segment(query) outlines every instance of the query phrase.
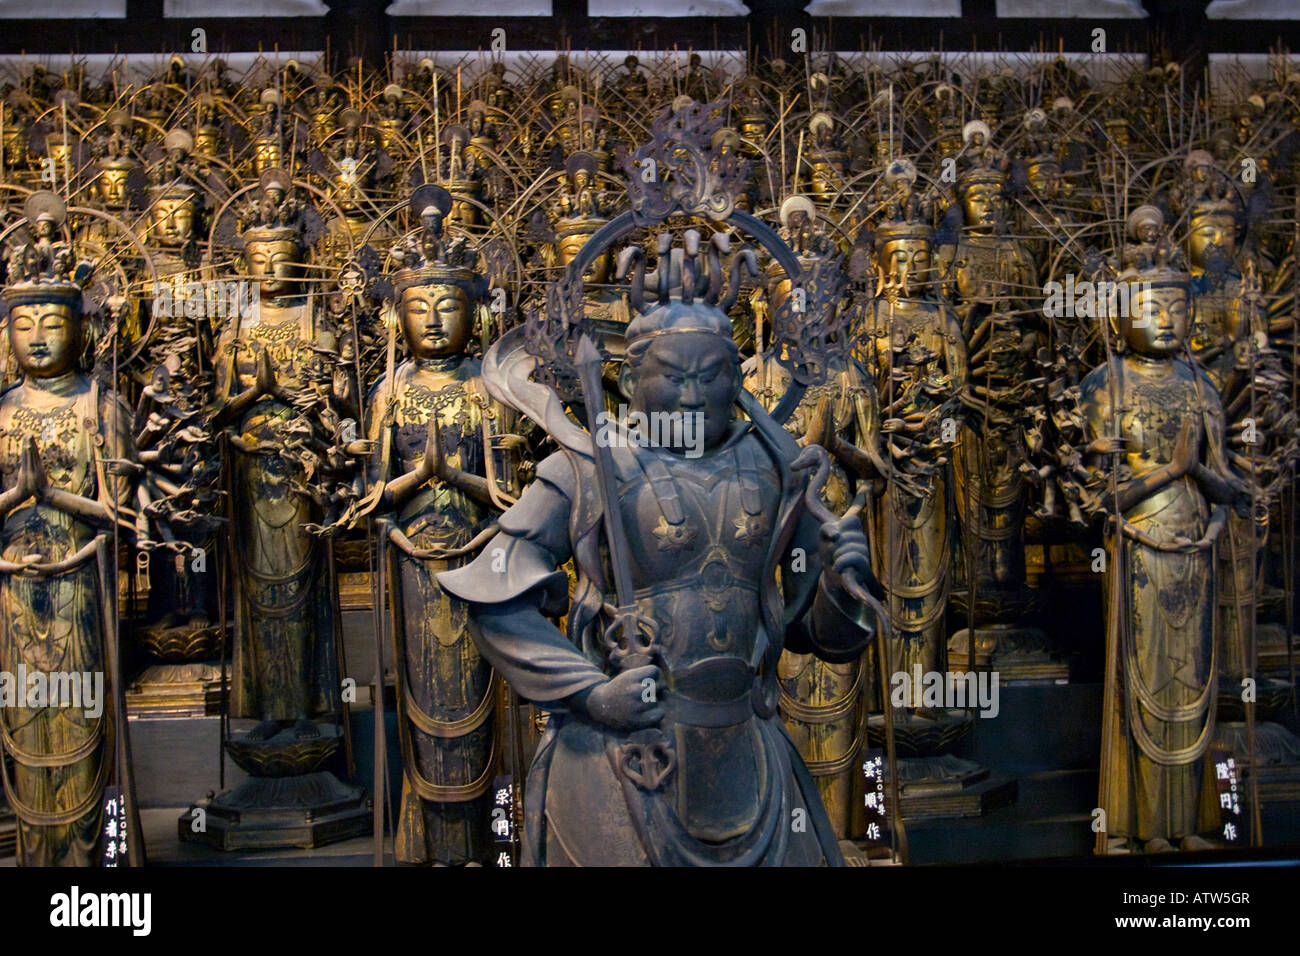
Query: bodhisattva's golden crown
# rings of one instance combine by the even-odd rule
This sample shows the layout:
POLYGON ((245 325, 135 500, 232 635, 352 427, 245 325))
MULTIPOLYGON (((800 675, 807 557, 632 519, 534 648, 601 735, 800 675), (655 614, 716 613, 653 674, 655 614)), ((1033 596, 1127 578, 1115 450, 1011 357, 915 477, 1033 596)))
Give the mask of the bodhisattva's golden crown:
POLYGON ((932 203, 915 190, 918 174, 915 165, 908 159, 900 158, 891 161, 887 167, 884 178, 885 198, 883 204, 883 215, 875 230, 877 244, 904 239, 915 239, 933 243, 934 232, 931 222, 932 203))
POLYGON ((460 237, 448 242, 443 239, 443 222, 451 210, 454 199, 445 188, 432 184, 425 184, 413 190, 409 206, 419 216, 422 227, 420 233, 401 242, 392 250, 392 256, 402 267, 392 274, 394 293, 399 295, 407 288, 424 285, 453 284, 461 286, 474 297, 484 282, 477 270, 479 254, 460 237))
POLYGON ((83 289, 93 270, 93 265, 87 261, 77 262, 72 246, 66 242, 54 242, 53 237, 66 223, 66 207, 59 197, 49 191, 40 191, 30 195, 23 206, 33 241, 15 246, 7 259, 7 281, 1 294, 6 308, 27 303, 66 303, 79 313, 82 308, 83 289))

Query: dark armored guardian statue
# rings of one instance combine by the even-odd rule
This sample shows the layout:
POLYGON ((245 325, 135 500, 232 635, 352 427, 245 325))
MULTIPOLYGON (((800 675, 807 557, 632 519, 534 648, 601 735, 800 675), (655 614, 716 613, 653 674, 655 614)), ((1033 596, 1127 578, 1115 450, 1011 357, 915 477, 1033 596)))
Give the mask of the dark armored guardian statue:
MULTIPOLYGON (((525 862, 532 865, 843 865, 819 792, 778 716, 777 664, 784 647, 837 662, 856 659, 876 631, 875 613, 849 595, 843 574, 850 573, 878 592, 857 514, 823 524, 805 509, 809 473, 792 467, 801 449, 742 385, 740 361, 720 282, 696 282, 722 272, 696 261, 689 232, 686 251, 660 247, 657 302, 642 302, 642 272, 634 282, 619 385, 633 416, 684 425, 660 430, 658 444, 638 440, 622 426, 590 416, 598 441, 565 417, 556 393, 526 377, 536 357, 520 358, 521 327, 503 337, 484 359, 488 388, 545 426, 562 448, 539 464, 536 479, 500 521, 500 533, 472 564, 438 575, 442 588, 469 602, 472 627, 483 654, 517 692, 552 715, 525 788, 525 862), (562 565, 572 559, 578 579, 572 600, 562 565), (567 636, 550 621, 567 610, 567 636)), ((586 390, 599 387, 600 356, 586 337, 574 357, 586 390)))

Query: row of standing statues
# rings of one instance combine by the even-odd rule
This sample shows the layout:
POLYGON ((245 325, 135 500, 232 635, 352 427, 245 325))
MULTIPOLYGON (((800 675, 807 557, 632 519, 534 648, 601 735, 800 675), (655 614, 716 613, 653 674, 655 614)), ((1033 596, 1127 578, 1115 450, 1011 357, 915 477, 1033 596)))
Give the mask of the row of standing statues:
POLYGON ((1212 744, 1255 759, 1266 716, 1293 704, 1292 626, 1300 73, 1209 85, 1145 63, 1102 79, 1057 58, 956 69, 942 59, 706 63, 698 56, 404 62, 379 69, 358 61, 334 76, 304 63, 264 59, 238 78, 219 60, 175 60, 157 72, 26 69, 1 89, 0 182, 6 345, 0 352, 0 673, 107 675, 106 706, 95 716, 54 699, 0 707, 6 795, 22 865, 93 865, 115 855, 104 828, 106 791, 134 810, 129 717, 219 712, 246 723, 222 738, 246 782, 202 804, 209 825, 229 834, 292 803, 370 830, 365 793, 350 783, 352 680, 341 592, 357 580, 377 638, 371 703, 382 707, 383 657, 393 660, 402 782, 391 823, 399 863, 492 863, 501 781, 519 861, 541 865, 841 864, 841 840, 903 838, 908 794, 963 792, 986 771, 955 752, 979 720, 972 708, 893 701, 894 676, 986 672, 1003 681, 1068 681, 1073 657, 1094 658, 1102 684, 1098 852, 1205 848, 1220 819, 1205 767, 1212 744), (1076 647, 1049 581, 1072 581, 1100 596, 1076 647), (887 753, 889 814, 864 784, 864 753, 887 753), (647 441, 635 421, 673 425, 647 441))

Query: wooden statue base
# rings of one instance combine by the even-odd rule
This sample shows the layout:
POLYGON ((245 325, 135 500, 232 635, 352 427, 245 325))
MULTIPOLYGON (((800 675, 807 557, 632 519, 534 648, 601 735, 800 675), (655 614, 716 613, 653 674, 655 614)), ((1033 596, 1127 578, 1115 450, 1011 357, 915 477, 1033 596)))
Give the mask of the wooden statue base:
MULTIPOLYGON (((896 750, 900 758, 929 758, 952 751, 970 736, 974 725, 973 719, 965 710, 939 708, 922 713, 915 710, 898 711, 893 726, 896 750)), ((869 715, 867 729, 869 747, 882 749, 886 748, 884 716, 880 713, 869 715)))
MULTIPOLYGON (((1260 676, 1256 683, 1255 719, 1259 721, 1268 720, 1280 714, 1290 706, 1293 690, 1292 685, 1286 680, 1276 677, 1260 676)), ((1216 722, 1239 722, 1245 720, 1245 707, 1242 697, 1243 690, 1240 677, 1220 673, 1217 700, 1216 722)))
POLYGON ((1290 683, 1292 660, 1300 662, 1300 635, 1293 634, 1288 642, 1285 628, 1282 624, 1272 623, 1259 623, 1256 628, 1256 635, 1258 659, 1258 671, 1261 676, 1273 677, 1290 683), (1288 643, 1290 643, 1290 651, 1288 654, 1288 643))
MULTIPOLYGON (((1259 799, 1262 805, 1273 803, 1300 801, 1300 739, 1283 725, 1266 721, 1257 721, 1255 728, 1256 759, 1253 768, 1250 761, 1247 730, 1244 722, 1224 722, 1216 725, 1213 747, 1221 748, 1234 755, 1244 769, 1243 782, 1252 773, 1257 773, 1259 799)), ((1247 784, 1244 792, 1249 795, 1250 789, 1247 784)))
POLYGON ((1017 782, 1013 779, 991 777, 987 768, 973 762, 949 755, 939 757, 900 759, 900 801, 904 821, 979 817, 1015 802, 1018 794, 1017 782))
POLYGON ((150 666, 129 684, 125 695, 128 715, 132 717, 163 717, 186 718, 219 715, 221 710, 222 684, 219 662, 211 661, 195 663, 161 663, 150 666))
MULTIPOLYGON (((990 625, 975 628, 975 670, 982 672, 996 672, 1003 683, 1018 680, 1069 680, 1069 659, 1061 650, 1053 645, 1046 633, 1039 629, 1004 625, 990 625)), ((970 647, 967 629, 960 629, 950 637, 948 645, 948 670, 961 673, 971 670, 968 660, 970 647)))
POLYGON ((205 844, 224 851, 282 848, 314 848, 369 833, 372 826, 372 804, 362 788, 342 783, 330 771, 319 771, 296 777, 254 777, 187 810, 178 820, 178 834, 182 842, 205 844))

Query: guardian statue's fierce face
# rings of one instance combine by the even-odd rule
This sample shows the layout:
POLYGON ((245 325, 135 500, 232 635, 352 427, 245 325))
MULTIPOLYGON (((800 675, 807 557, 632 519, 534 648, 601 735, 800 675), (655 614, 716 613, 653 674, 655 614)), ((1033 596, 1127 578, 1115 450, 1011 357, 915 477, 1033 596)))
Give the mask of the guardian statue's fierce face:
POLYGON ((702 444, 706 452, 723 442, 735 415, 735 405, 742 383, 738 350, 730 338, 707 332, 670 331, 642 339, 631 346, 619 381, 633 412, 682 417, 681 435, 703 436, 702 444))

